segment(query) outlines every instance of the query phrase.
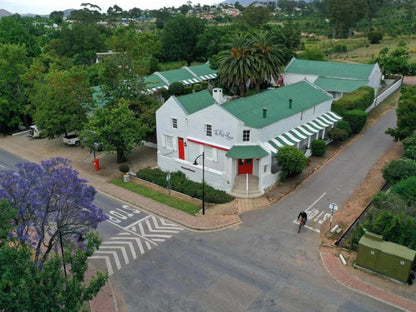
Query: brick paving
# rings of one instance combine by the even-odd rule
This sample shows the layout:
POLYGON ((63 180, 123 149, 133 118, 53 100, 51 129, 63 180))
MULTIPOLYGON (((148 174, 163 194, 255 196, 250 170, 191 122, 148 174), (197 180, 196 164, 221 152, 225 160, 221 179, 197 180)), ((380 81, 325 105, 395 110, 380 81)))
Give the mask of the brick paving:
POLYGON ((408 311, 416 312, 416 302, 384 290, 364 282, 348 272, 344 269, 339 258, 329 253, 321 253, 321 258, 329 274, 337 281, 344 286, 359 293, 364 294, 375 299, 386 303, 398 308, 408 311))

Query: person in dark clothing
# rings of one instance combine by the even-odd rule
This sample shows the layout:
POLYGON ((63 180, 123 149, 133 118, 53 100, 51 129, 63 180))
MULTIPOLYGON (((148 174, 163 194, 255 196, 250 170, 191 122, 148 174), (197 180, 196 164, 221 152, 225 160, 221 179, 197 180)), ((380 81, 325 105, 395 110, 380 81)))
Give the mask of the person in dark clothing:
POLYGON ((297 219, 299 219, 297 220, 301 219, 301 221, 304 225, 306 223, 307 219, 307 213, 305 211, 301 211, 299 214, 297 219))

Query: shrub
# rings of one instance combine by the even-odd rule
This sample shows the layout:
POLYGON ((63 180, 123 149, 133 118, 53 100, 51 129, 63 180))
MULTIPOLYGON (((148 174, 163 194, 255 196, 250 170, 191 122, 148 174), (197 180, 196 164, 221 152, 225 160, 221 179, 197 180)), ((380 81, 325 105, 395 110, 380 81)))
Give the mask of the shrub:
POLYGON ((347 52, 347 45, 343 44, 336 44, 332 47, 331 52, 334 53, 343 53, 347 52))
MULTIPOLYGON (((170 173, 171 189, 195 198, 202 199, 202 183, 195 182, 190 180, 186 178, 186 175, 182 172, 179 171, 170 173)), ((137 177, 142 179, 153 183, 163 187, 167 187, 167 172, 162 171, 158 168, 153 169, 147 168, 148 169, 143 169, 137 172, 137 177)), ((226 203, 231 201, 235 198, 223 191, 215 189, 205 183, 205 202, 217 204, 226 203)))
POLYGON ((383 33, 379 31, 369 31, 368 34, 368 39, 371 45, 372 44, 376 44, 380 43, 380 42, 383 38, 383 33))
POLYGON ((326 142, 323 140, 316 140, 312 142, 311 147, 312 155, 320 157, 324 155, 326 151, 326 142))
POLYGON ((355 109, 365 110, 373 103, 374 99, 374 88, 367 86, 363 86, 353 92, 344 95, 338 100, 333 102, 331 110, 343 116, 345 113, 347 111, 355 109))
POLYGON ((161 88, 160 91, 159 91, 164 100, 166 101, 170 96, 169 90, 164 88, 161 88))
POLYGON ((193 91, 192 87, 190 86, 185 86, 184 89, 184 94, 191 94, 193 91))
POLYGON ((411 204, 416 202, 416 176, 411 176, 410 178, 404 179, 397 183, 392 187, 391 192, 400 195, 407 203, 411 204))
POLYGON ((341 120, 336 124, 336 128, 343 130, 347 133, 348 137, 350 135, 352 131, 350 126, 348 122, 343 120, 341 120))
POLYGON ((126 173, 128 172, 130 168, 129 167, 127 164, 121 164, 119 167, 119 171, 120 171, 125 174, 126 173))
POLYGON ((335 141, 345 141, 348 137, 348 135, 346 131, 342 129, 338 128, 334 128, 328 131, 328 137, 331 139, 335 141))
POLYGON ((201 86, 203 90, 207 89, 208 87, 208 81, 205 80, 201 82, 201 86))
POLYGON ((183 95, 185 93, 185 89, 183 84, 180 82, 174 82, 169 85, 169 91, 170 95, 176 95, 174 96, 183 95))
POLYGON ((367 121, 367 113, 364 111, 357 109, 356 109, 345 112, 343 116, 345 121, 346 121, 350 124, 353 135, 358 133, 362 130, 365 125, 367 121))
POLYGON ((403 157, 410 158, 408 159, 416 160, 416 131, 414 131, 411 135, 402 140, 403 147, 404 151, 403 157))
POLYGON ((282 171, 286 173, 285 177, 297 175, 301 173, 306 166, 307 162, 307 158, 301 150, 294 146, 285 146, 280 148, 277 155, 277 162, 280 167, 281 165, 282 171))
POLYGON ((202 90, 202 87, 200 83, 197 83, 192 86, 193 90, 197 92, 202 90))
POLYGON ((407 159, 400 159, 396 160, 392 160, 391 162, 384 166, 382 170, 383 176, 387 183, 394 184, 402 180, 412 176, 416 176, 416 164, 413 160, 407 159))

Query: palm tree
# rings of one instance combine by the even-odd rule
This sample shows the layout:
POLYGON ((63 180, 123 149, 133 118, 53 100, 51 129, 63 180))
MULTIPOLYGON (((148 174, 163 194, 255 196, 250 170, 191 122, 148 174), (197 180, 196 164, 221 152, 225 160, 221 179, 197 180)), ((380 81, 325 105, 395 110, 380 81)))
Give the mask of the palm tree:
POLYGON ((220 52, 217 60, 218 64, 218 75, 221 82, 228 86, 238 86, 240 89, 240 95, 244 96, 246 89, 246 82, 255 74, 256 70, 255 65, 256 61, 253 55, 251 46, 250 45, 250 39, 248 34, 240 33, 236 33, 232 38, 227 50, 220 52))
POLYGON ((259 91, 261 82, 268 81, 272 78, 277 82, 282 65, 282 49, 278 45, 274 43, 275 39, 273 33, 266 31, 262 30, 253 34, 250 39, 250 44, 252 47, 253 54, 255 58, 255 63, 256 71, 252 77, 256 85, 257 92, 259 91))

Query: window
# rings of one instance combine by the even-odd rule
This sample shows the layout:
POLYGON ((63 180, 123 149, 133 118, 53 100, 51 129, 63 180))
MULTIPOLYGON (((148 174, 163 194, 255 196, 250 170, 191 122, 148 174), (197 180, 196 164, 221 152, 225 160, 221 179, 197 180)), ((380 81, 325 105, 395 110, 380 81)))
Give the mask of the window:
POLYGON ((169 149, 173 149, 173 137, 168 135, 163 136, 165 137, 165 148, 169 149))
POLYGON ((208 124, 205 124, 205 130, 206 136, 207 136, 211 137, 212 135, 212 125, 208 124))
POLYGON ((175 118, 171 118, 172 128, 178 128, 177 121, 177 119, 175 118))
POLYGON ((210 146, 205 146, 205 156, 208 160, 217 161, 217 149, 210 146))
POLYGON ((243 130, 243 141, 246 142, 250 141, 250 130, 243 130))

